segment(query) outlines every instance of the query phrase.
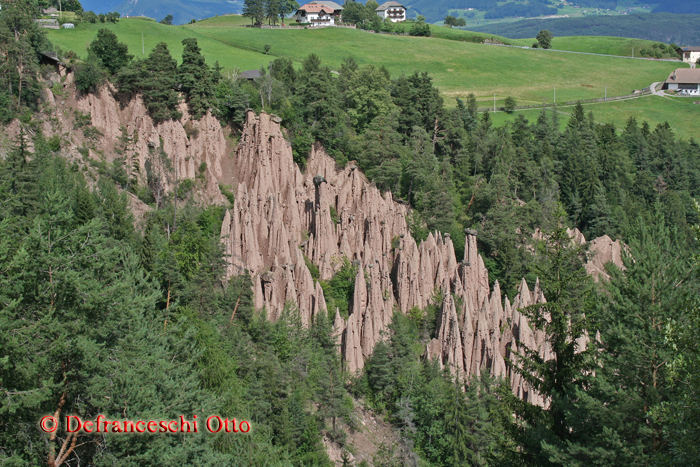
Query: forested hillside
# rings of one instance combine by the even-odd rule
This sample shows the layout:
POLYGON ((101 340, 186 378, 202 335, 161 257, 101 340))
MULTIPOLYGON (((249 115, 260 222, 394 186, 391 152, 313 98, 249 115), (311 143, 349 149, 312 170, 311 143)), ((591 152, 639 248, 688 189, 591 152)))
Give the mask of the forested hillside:
POLYGON ((697 15, 700 14, 700 5, 696 2, 675 2, 668 0, 661 0, 658 4, 653 11, 653 13, 659 13, 664 12, 680 14, 693 14, 697 15))
MULTIPOLYGON (((206 60, 193 37, 172 51, 162 42, 143 59, 134 58, 115 34, 104 28, 90 44, 84 61, 63 50, 69 73, 58 77, 52 64, 40 66, 41 52, 53 48, 34 22, 28 0, 3 3, 0 15, 0 118, 3 124, 0 179, 0 461, 12 465, 155 465, 332 466, 322 439, 341 447, 350 466, 348 434, 365 429, 357 421, 353 405, 362 403, 393 425, 398 443, 379 446, 374 455, 355 465, 396 466, 699 465, 700 325, 698 236, 700 183, 700 144, 676 138, 670 125, 628 120, 623 131, 599 123, 578 104, 568 115, 543 110, 538 119, 495 127, 488 112, 479 115, 474 95, 448 109, 427 72, 393 76, 385 69, 347 59, 336 75, 313 54, 297 70, 289 59, 276 58, 254 83, 242 80, 206 60), (194 178, 178 180, 176 154, 167 154, 163 138, 145 142, 144 168, 127 163, 136 143, 125 129, 114 129, 119 143, 105 150, 97 143, 111 136, 98 131, 90 117, 65 106, 72 96, 92 102, 101 93, 126 107, 136 101, 155 125, 181 125, 189 143, 198 139, 196 122, 216 117, 236 141, 246 123, 247 109, 276 114, 299 167, 307 165, 313 145, 320 143, 341 168, 349 162, 406 209, 411 236, 421 241, 432 231, 448 232, 457 251, 465 248, 465 235, 477 232, 488 276, 512 297, 522 281, 540 284, 548 301, 521 309, 557 358, 544 360, 525 346, 510 364, 549 402, 544 408, 515 398, 507 382, 484 374, 467 380, 425 357, 425 345, 437 335, 444 302, 457 301, 450 293, 432 297, 427 307, 394 314, 388 331, 357 374, 351 374, 341 359, 329 309, 303 326, 298 305, 289 301, 275 322, 255 306, 248 271, 227 275, 220 227, 236 195, 223 183, 218 189, 228 203, 203 205, 194 194, 209 183, 206 164, 197 166, 194 178), (251 433, 72 434, 60 429, 55 436, 40 430, 37 423, 46 414, 75 415, 92 421, 100 414, 112 420, 173 420, 218 414, 251 422, 251 433), (565 228, 576 227, 590 238, 605 234, 625 242, 624 269, 609 267, 610 281, 594 282, 585 272, 586 251, 572 244, 565 228), (128 199, 145 205, 136 224, 128 199), (591 338, 585 350, 576 344, 584 335, 591 338)), ((330 281, 318 281, 331 307, 351 307, 358 266, 345 258, 330 281)))
POLYGON ((509 38, 534 38, 540 30, 545 29, 550 31, 556 36, 611 36, 626 37, 687 45, 700 44, 700 15, 680 15, 668 13, 658 13, 656 14, 641 14, 611 17, 607 16, 598 16, 582 18, 574 18, 531 20, 524 20, 506 24, 493 25, 471 28, 478 32, 496 33, 509 38))

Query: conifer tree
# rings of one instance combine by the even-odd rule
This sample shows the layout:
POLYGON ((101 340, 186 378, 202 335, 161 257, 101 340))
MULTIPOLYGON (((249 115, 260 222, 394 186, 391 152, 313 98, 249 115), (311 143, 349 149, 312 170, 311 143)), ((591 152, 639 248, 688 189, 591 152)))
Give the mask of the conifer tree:
POLYGON ((166 43, 160 42, 153 50, 143 65, 144 74, 142 84, 142 93, 144 102, 153 120, 159 123, 166 120, 181 118, 181 114, 177 108, 179 100, 175 87, 177 83, 177 62, 171 57, 166 43))
POLYGON ((75 191, 75 197, 74 212, 76 221, 80 224, 85 224, 95 217, 95 202, 92 194, 86 186, 78 185, 75 191))
POLYGON ((115 75, 123 68, 127 65, 134 56, 128 53, 128 46, 124 43, 119 42, 115 33, 108 29, 103 28, 98 30, 97 36, 88 47, 88 51, 100 59, 104 67, 108 70, 111 75, 115 75))
MULTIPOLYGON (((568 406, 575 396, 575 390, 582 387, 586 374, 593 369, 592 355, 595 348, 582 346, 582 341, 587 335, 588 324, 587 315, 590 311, 591 281, 583 267, 585 255, 582 247, 572 242, 565 225, 566 214, 561 205, 555 214, 555 226, 551 232, 546 232, 534 267, 547 301, 521 309, 534 329, 544 332, 546 343, 551 350, 552 358, 545 360, 539 350, 520 343, 520 353, 516 355, 516 368, 530 385, 548 401, 548 407, 542 414, 544 418, 534 417, 523 412, 532 430, 546 430, 547 443, 564 444, 571 438, 570 427, 573 421, 568 418, 568 406)), ((546 463, 547 456, 542 453, 538 442, 526 448, 526 455, 546 463)))
POLYGON ((186 94, 189 110, 192 115, 195 119, 201 118, 206 112, 210 106, 210 102, 213 97, 213 87, 214 83, 211 71, 207 65, 195 38, 187 38, 182 41, 184 47, 181 64, 178 68, 178 77, 182 91, 186 94))

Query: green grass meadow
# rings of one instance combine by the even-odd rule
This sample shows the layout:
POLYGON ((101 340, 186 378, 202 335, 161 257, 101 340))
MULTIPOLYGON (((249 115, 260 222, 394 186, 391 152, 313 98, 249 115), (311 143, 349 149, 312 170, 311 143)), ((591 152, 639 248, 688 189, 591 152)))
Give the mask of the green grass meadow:
MULTIPOLYGON (((311 53, 317 54, 325 65, 337 70, 345 58, 352 57, 361 65, 385 66, 394 76, 415 71, 428 72, 445 97, 447 106, 455 106, 455 98, 474 93, 480 101, 480 108, 492 105, 495 93, 498 107, 507 96, 515 97, 519 105, 552 103, 555 85, 557 102, 604 97, 606 85, 608 96, 627 95, 656 81, 663 81, 671 71, 686 64, 648 60, 633 60, 608 56, 583 55, 523 48, 498 47, 461 41, 459 37, 475 33, 434 26, 435 36, 430 38, 376 34, 355 29, 333 28, 279 30, 242 27, 249 21, 235 14, 213 18, 182 26, 168 26, 144 19, 122 19, 116 24, 81 24, 74 30, 48 30, 49 38, 64 50, 74 49, 82 58, 86 56, 86 48, 101 26, 114 30, 121 41, 127 43, 132 54, 140 58, 142 33, 147 54, 159 42, 166 42, 175 58, 180 59, 183 38, 195 36, 209 63, 217 61, 226 69, 258 69, 277 57, 291 58, 297 67, 311 53), (271 45, 270 55, 263 54, 265 44, 271 45)), ((649 118, 650 124, 668 121, 679 128, 679 134, 691 135, 700 107, 658 99, 643 98, 627 102, 598 104, 594 106, 597 120, 612 119, 621 127, 629 115, 649 118)), ((622 53, 628 47, 648 47, 652 42, 621 38, 589 37, 567 38, 554 38, 554 47, 567 48, 600 53, 622 53)))
MULTIPOLYGON (((201 34, 198 30, 188 29, 181 26, 168 26, 148 19, 124 18, 117 23, 98 23, 94 24, 82 23, 73 29, 47 30, 49 39, 65 51, 73 50, 82 58, 87 57, 87 46, 95 37, 99 29, 106 28, 115 32, 121 41, 128 45, 130 53, 138 57, 142 57, 142 33, 146 57, 158 42, 165 42, 174 58, 180 61, 182 52, 182 40, 189 37, 195 37, 208 62, 212 64, 218 60, 221 66, 228 70, 237 67, 242 70, 255 69, 268 64, 273 58, 260 53, 234 48, 201 34)), ((240 22, 241 16, 232 17, 224 16, 231 24, 249 24, 240 22)))
MULTIPOLYGON (((635 117, 640 125, 645 120, 652 129, 658 124, 668 122, 675 133, 683 139, 698 138, 700 125, 700 104, 694 104, 699 98, 670 98, 648 95, 635 99, 613 102, 583 104, 586 112, 592 111, 596 123, 613 123, 618 130, 623 129, 629 117, 635 117)), ((515 111, 512 115, 501 112, 492 113, 491 117, 495 125, 499 126, 506 122, 513 122, 517 116, 521 114, 531 122, 535 122, 542 109, 528 109, 515 111)), ((565 127, 574 106, 557 106, 560 113, 560 124, 565 127)))
POLYGON ((565 101, 603 97, 605 84, 609 95, 624 95, 645 87, 654 81, 664 79, 678 64, 665 62, 628 60, 620 58, 592 56, 527 49, 506 48, 444 39, 376 34, 358 30, 334 28, 299 30, 280 30, 228 27, 220 17, 183 27, 233 47, 261 51, 266 43, 272 45, 270 55, 288 57, 299 63, 311 53, 316 53, 329 67, 338 68, 345 57, 353 57, 360 65, 367 64, 384 65, 392 74, 411 73, 415 70, 428 72, 446 97, 464 97, 470 92, 485 97, 493 94, 516 97, 523 103, 539 103, 551 97, 554 84, 557 88, 557 100, 565 101))

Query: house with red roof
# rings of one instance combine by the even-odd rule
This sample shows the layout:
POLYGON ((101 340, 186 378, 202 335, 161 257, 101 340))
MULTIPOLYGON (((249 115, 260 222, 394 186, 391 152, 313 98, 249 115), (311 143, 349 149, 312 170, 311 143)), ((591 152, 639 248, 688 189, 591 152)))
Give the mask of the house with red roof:
POLYGON ((313 1, 302 6, 297 10, 293 17, 300 23, 309 23, 313 26, 333 26, 342 19, 342 13, 343 7, 332 1, 313 1))

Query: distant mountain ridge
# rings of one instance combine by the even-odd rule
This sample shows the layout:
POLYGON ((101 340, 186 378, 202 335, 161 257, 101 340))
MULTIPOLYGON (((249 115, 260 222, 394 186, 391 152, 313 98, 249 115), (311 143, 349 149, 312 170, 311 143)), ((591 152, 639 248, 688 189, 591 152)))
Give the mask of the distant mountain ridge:
POLYGON ((242 12, 243 0, 208 0, 204 1, 196 0, 110 0, 106 1, 92 0, 83 0, 82 5, 85 10, 91 10, 97 13, 105 13, 111 11, 117 11, 123 16, 148 16, 159 21, 169 14, 173 16, 173 24, 185 24, 194 19, 198 20, 212 16, 242 12))
POLYGON ((650 40, 681 45, 700 45, 700 15, 660 13, 619 16, 596 16, 581 18, 549 19, 529 19, 506 24, 490 25, 470 29, 477 32, 496 33, 502 36, 514 39, 525 38, 534 38, 540 30, 545 29, 550 31, 556 36, 610 36, 625 37, 650 40))

